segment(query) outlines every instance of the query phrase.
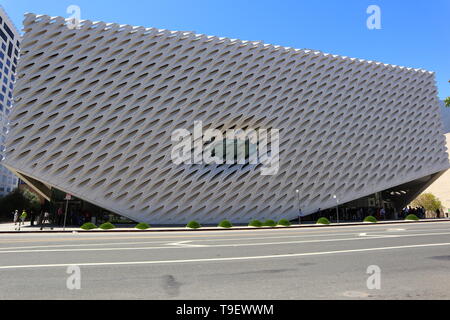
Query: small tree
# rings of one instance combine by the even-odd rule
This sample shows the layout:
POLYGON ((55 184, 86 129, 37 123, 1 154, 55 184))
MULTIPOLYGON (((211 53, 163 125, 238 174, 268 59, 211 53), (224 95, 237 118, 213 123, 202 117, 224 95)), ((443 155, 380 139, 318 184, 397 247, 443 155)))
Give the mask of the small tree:
POLYGON ((446 107, 450 107, 450 97, 447 97, 444 101, 446 107))
POLYGON ((16 210, 25 210, 29 213, 30 210, 34 210, 37 213, 40 209, 40 204, 39 197, 34 193, 26 189, 24 190, 15 189, 14 191, 4 197, 0 198, 0 220, 7 221, 12 219, 12 212, 16 210))
POLYGON ((424 193, 420 195, 411 203, 411 206, 416 207, 421 207, 425 208, 426 211, 430 211, 434 212, 439 209, 440 211, 442 208, 442 204, 440 200, 435 196, 431 193, 424 193))

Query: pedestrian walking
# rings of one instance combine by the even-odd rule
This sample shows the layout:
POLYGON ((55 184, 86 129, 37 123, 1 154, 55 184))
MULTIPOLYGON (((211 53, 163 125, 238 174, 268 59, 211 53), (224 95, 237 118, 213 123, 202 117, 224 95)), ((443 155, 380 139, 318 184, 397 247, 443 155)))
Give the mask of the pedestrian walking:
POLYGON ((16 211, 13 213, 13 219, 14 225, 17 225, 17 223, 19 219, 19 214, 18 210, 14 210, 16 211))
POLYGON ((21 213, 20 218, 18 228, 15 229, 20 231, 21 225, 24 225, 24 223, 27 217, 27 214, 25 210, 23 210, 22 215, 21 213))
MULTIPOLYGON (((41 226, 40 230, 43 230, 45 228, 45 224, 47 223, 50 224, 49 217, 50 216, 48 212, 46 211, 44 212, 43 210, 43 214, 41 220, 41 226)), ((53 228, 50 229, 53 230, 53 228)))
POLYGON ((57 224, 58 226, 62 226, 63 224, 64 215, 62 214, 64 213, 62 208, 60 208, 62 207, 58 208, 56 215, 57 213, 57 224))
POLYGON ((36 215, 34 211, 32 209, 30 212, 30 226, 34 226, 35 221, 36 219, 36 215))
POLYGON ((380 218, 381 220, 385 220, 385 218, 386 212, 384 208, 381 208, 380 211, 380 218))

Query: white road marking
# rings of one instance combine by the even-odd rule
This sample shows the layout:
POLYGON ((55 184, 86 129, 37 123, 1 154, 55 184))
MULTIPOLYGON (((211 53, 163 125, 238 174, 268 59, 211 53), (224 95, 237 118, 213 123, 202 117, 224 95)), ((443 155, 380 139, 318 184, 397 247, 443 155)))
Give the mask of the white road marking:
POLYGON ((258 246, 278 245, 295 244, 310 243, 333 242, 344 241, 377 240, 381 238, 397 238, 410 237, 423 236, 446 235, 450 235, 450 233, 430 233, 426 234, 416 234, 380 236, 369 236, 363 237, 341 238, 313 240, 292 241, 276 242, 244 243, 228 244, 220 244, 200 245, 188 244, 186 243, 192 241, 184 241, 172 243, 172 246, 151 247, 127 247, 105 248, 92 248, 70 249, 53 249, 31 250, 4 250, 0 251, 0 254, 23 253, 32 253, 55 252, 78 252, 101 251, 123 251, 144 250, 167 249, 192 249, 202 247, 214 248, 221 247, 235 247, 258 246))
POLYGON ((52 264, 30 265, 4 266, 0 266, 0 270, 13 269, 38 268, 65 267, 76 265, 80 267, 87 266, 103 266, 126 265, 141 265, 164 264, 189 263, 219 262, 232 261, 253 260, 272 259, 287 258, 311 256, 330 255, 334 254, 351 253, 366 252, 390 250, 403 249, 418 248, 444 246, 450 246, 450 243, 438 243, 436 244, 425 244, 402 246, 384 247, 360 249, 339 250, 335 251, 313 252, 308 253, 288 254, 257 256, 238 257, 218 258, 193 259, 175 260, 145 261, 109 262, 85 263, 76 263, 52 264))
MULTIPOLYGON (((0 249, 7 250, 29 249, 46 248, 80 247, 99 246, 124 245, 145 244, 152 244, 167 243, 167 240, 156 240, 159 238, 154 238, 156 239, 151 241, 121 242, 90 243, 74 244, 52 245, 31 246, 9 247, 0 247, 0 249)), ((291 238, 325 237, 330 236, 339 236, 354 235, 353 232, 346 232, 342 233, 336 233, 314 234, 302 233, 297 235, 281 236, 248 237, 234 238, 222 238, 214 239, 213 237, 206 239, 197 239, 191 240, 196 242, 225 241, 256 240, 274 239, 291 238)), ((426 229, 408 229, 407 232, 434 231, 448 231, 449 229, 426 229)), ((133 237, 129 238, 127 237, 124 239, 148 239, 148 237, 133 237)), ((387 229, 394 231, 407 231, 404 229, 387 229)), ((101 236, 98 240, 104 241, 101 236)), ((411 234, 412 237, 416 234, 411 234)), ((296 229, 297 231, 300 229, 296 229)))
POLYGON ((174 246, 184 247, 193 248, 203 247, 207 247, 207 245, 199 245, 191 244, 192 240, 188 241, 183 241, 172 243, 167 244, 167 245, 174 246))

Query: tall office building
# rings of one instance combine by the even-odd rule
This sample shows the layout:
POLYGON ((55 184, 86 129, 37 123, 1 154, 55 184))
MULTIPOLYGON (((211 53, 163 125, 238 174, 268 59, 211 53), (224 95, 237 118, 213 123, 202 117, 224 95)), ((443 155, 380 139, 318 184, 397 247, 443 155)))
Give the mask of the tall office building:
POLYGON ((0 93, 0 196, 3 196, 14 190, 18 184, 18 178, 5 167, 1 165, 4 156, 6 135, 9 129, 9 123, 8 118, 13 106, 13 87, 16 80, 15 77, 17 65, 19 57, 20 34, 4 10, 0 5, 0 93))
POLYGON ((11 131, 7 138, 6 165, 45 197, 49 197, 51 188, 56 188, 103 208, 132 219, 151 223, 178 224, 194 219, 202 223, 216 223, 224 218, 242 224, 252 219, 296 218, 300 208, 306 216, 336 206, 401 208, 449 168, 434 72, 306 50, 190 33, 99 22, 83 21, 78 29, 72 29, 64 18, 27 14, 24 21, 24 30, 15 96, 16 103, 10 118, 11 131), (243 159, 223 163, 223 145, 235 150, 239 144, 246 145, 243 159), (247 133, 231 140, 227 133, 237 131, 247 133), (256 147, 258 156, 250 162, 256 147))

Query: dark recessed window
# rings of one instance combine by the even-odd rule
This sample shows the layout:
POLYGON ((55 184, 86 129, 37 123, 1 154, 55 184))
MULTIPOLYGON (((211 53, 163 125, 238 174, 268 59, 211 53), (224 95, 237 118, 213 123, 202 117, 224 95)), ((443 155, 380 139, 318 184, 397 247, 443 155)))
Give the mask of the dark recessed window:
POLYGON ((14 36, 14 34, 6 23, 4 23, 4 28, 6 32, 10 35, 11 39, 12 39, 16 38, 14 36))
POLYGON ((8 37, 7 36, 0 27, 0 37, 6 42, 8 41, 8 37))
POLYGON ((14 45, 10 42, 9 41, 8 50, 8 57, 12 58, 13 46, 14 45))

